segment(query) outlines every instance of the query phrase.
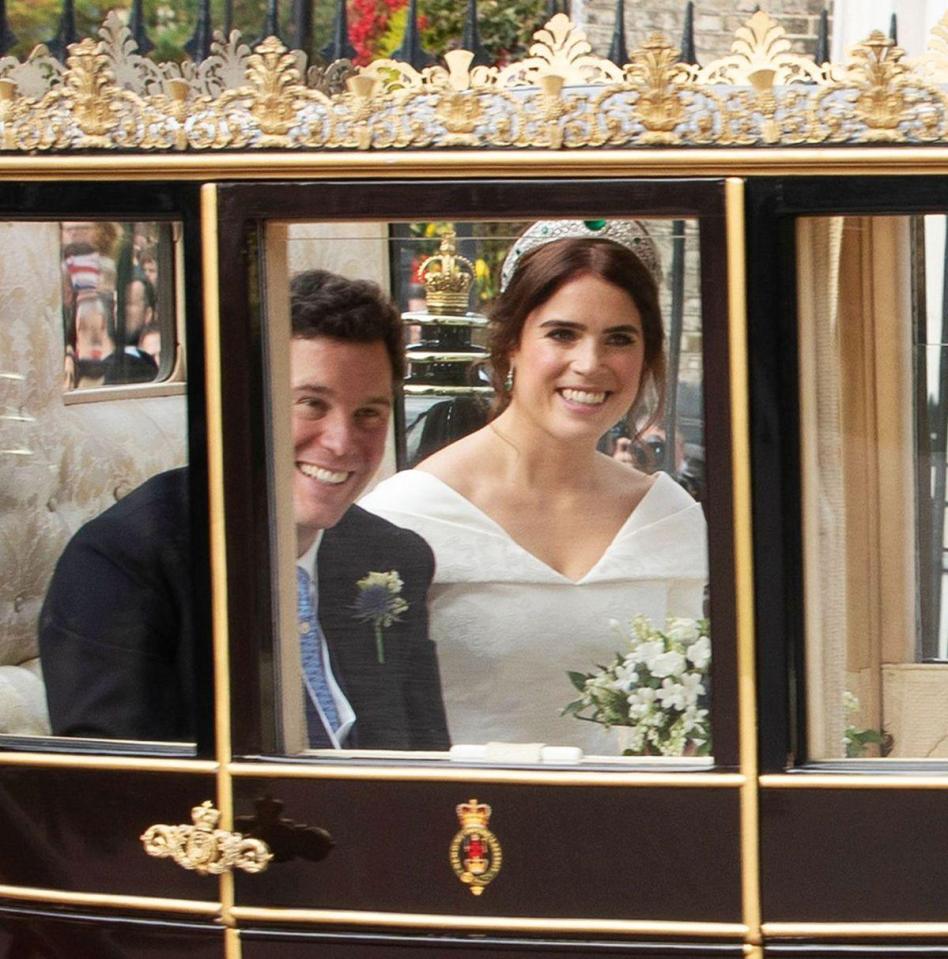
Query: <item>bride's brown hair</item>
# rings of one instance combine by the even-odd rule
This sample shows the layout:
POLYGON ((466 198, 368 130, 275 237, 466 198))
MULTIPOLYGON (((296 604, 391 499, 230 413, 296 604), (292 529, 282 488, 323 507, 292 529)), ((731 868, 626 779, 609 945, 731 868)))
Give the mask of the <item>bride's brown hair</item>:
POLYGON ((600 238, 564 238, 541 245, 523 255, 508 285, 491 308, 488 336, 492 383, 495 393, 494 414, 498 414, 509 405, 511 395, 506 386, 511 352, 519 346, 523 328, 528 315, 547 301, 565 284, 584 275, 594 275, 625 291, 635 303, 641 317, 644 345, 644 370, 630 413, 637 407, 641 398, 651 392, 656 400, 650 420, 639 432, 652 425, 662 412, 665 394, 665 369, 664 338, 656 281, 652 274, 631 250, 611 240, 600 238))

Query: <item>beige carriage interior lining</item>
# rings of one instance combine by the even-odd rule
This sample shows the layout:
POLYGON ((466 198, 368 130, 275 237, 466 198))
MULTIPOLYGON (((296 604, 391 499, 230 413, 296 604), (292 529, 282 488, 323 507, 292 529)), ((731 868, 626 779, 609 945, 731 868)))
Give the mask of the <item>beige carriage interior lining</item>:
POLYGON ((184 395, 130 397, 123 387, 120 399, 63 403, 63 335, 59 232, 58 223, 0 223, 0 457, 2 509, 0 513, 0 562, 5 573, 0 591, 0 734, 41 734, 49 732, 36 635, 38 618, 50 578, 64 546, 78 528, 155 473, 184 464, 187 448, 185 399, 184 395))

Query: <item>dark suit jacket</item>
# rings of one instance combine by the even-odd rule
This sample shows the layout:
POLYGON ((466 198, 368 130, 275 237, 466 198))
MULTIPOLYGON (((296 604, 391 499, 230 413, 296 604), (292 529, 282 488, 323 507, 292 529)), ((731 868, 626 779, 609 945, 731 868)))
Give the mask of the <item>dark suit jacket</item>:
MULTIPOLYGON (((193 739, 193 667, 194 633, 191 592, 187 469, 158 474, 77 532, 59 560, 40 616, 39 641, 53 734, 170 741, 193 739)), ((318 553, 319 614, 337 680, 354 707, 357 722, 346 745, 368 748, 441 749, 449 745, 434 644, 428 639, 426 595, 433 573, 433 557, 427 544, 418 536, 352 506, 335 528, 326 531, 318 553), (355 618, 356 583, 370 571, 386 572, 397 569, 404 583, 402 596, 410 606, 399 622, 384 630, 385 664, 376 662, 374 627, 355 618)))

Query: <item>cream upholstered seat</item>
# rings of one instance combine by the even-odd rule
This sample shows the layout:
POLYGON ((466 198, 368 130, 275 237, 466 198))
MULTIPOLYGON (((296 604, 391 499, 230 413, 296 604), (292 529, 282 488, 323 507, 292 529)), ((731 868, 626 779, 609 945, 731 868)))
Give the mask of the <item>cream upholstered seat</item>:
POLYGON ((58 223, 0 223, 0 569, 0 734, 43 734, 49 731, 37 644, 37 623, 45 592, 60 554, 75 530, 154 474, 186 462, 187 424, 184 396, 128 398, 135 388, 121 388, 121 398, 64 404, 62 383, 63 353, 59 232, 58 223))

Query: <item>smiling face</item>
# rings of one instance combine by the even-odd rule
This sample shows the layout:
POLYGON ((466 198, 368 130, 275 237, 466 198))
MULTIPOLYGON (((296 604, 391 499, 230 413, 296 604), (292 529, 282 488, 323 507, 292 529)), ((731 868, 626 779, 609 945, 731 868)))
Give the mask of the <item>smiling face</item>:
POLYGON ((293 493, 298 555, 302 555, 310 546, 319 530, 334 526, 366 487, 383 457, 392 405, 393 374, 384 342, 359 343, 319 336, 291 339, 290 360, 294 454, 293 493))
POLYGON ((526 317, 518 347, 509 355, 515 374, 511 406, 553 436, 566 440, 584 437, 597 439, 628 412, 638 393, 644 366, 645 347, 639 309, 626 291, 590 272, 569 281, 526 317))

